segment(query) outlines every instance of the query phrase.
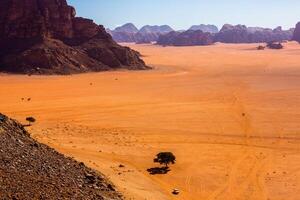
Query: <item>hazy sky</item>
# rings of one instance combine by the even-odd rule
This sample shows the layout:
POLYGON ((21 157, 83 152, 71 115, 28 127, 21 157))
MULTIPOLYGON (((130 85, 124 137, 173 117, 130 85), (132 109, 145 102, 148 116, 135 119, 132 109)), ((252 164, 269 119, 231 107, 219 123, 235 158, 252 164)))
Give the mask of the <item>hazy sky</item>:
POLYGON ((106 27, 110 28, 114 28, 119 25, 129 22, 133 23, 139 28, 144 24, 157 25, 167 24, 176 29, 186 29, 195 24, 215 24, 220 28, 224 23, 239 24, 244 24, 248 26, 260 26, 272 28, 280 25, 284 28, 294 27, 296 22, 300 21, 300 0, 68 0, 69 4, 73 5, 77 11, 76 15, 94 19, 98 24, 102 24, 106 27))

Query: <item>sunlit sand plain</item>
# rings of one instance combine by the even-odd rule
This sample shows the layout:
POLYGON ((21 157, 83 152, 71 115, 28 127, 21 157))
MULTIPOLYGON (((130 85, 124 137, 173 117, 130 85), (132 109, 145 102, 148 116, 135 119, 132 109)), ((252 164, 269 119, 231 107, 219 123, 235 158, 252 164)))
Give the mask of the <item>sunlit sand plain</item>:
POLYGON ((147 64, 155 68, 150 71, 121 71, 85 74, 68 76, 40 76, 0 75, 0 111, 24 123, 27 116, 34 116, 38 122, 29 129, 34 138, 106 174, 129 199, 150 200, 178 199, 185 200, 298 200, 300 196, 300 45, 288 42, 284 50, 271 50, 259 51, 255 50, 256 44, 248 44, 230 45, 220 44, 204 47, 163 47, 148 45, 128 45, 142 53, 147 64), (153 163, 154 155, 161 151, 171 151, 177 156, 177 163, 171 167, 171 172, 166 175, 149 175, 146 169, 158 165, 153 163), (175 187, 181 191, 177 197, 170 194, 175 187), (120 163, 126 167, 120 168, 120 163))

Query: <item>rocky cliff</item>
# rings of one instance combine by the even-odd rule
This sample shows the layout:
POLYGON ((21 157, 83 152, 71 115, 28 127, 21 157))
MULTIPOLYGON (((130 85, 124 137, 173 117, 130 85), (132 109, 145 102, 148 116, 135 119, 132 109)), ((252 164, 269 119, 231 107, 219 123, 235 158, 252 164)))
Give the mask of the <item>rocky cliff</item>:
POLYGON ((0 71, 22 73, 59 74, 66 74, 83 72, 108 70, 117 68, 138 69, 146 69, 148 68, 140 58, 138 53, 128 48, 119 46, 105 30, 103 26, 95 24, 92 20, 76 17, 75 9, 67 4, 66 0, 2 0, 0 3, 0 71))
POLYGON ((21 199, 25 200, 40 199, 80 199, 84 200, 93 199, 106 200, 110 199, 119 200, 124 199, 115 189, 112 183, 109 182, 104 175, 89 168, 84 165, 55 151, 55 150, 32 139, 29 134, 20 123, 5 116, 0 114, 0 191, 0 199, 21 199))
POLYGON ((293 40, 294 40, 300 43, 300 23, 299 21, 296 25, 296 27, 293 34, 293 40))

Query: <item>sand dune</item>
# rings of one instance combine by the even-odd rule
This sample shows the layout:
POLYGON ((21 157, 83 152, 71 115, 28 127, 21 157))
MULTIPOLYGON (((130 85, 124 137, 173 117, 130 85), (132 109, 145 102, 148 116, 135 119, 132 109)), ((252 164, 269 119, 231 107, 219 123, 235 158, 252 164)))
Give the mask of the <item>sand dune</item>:
POLYGON ((67 154, 108 175, 111 179, 128 198, 136 199, 161 200, 167 199, 196 200, 202 199, 213 200, 296 200, 300 195, 299 185, 300 181, 300 125, 300 45, 289 42, 283 50, 255 51, 256 44, 225 45, 221 44, 205 47, 163 47, 147 45, 128 45, 143 54, 145 62, 155 68, 150 71, 124 71, 86 74, 69 76, 38 76, 0 75, 1 112, 24 122, 25 116, 34 116, 38 121, 30 130, 39 141, 46 143, 63 153, 67 154), (177 162, 169 174, 152 176, 147 173, 146 168, 158 166, 152 162, 154 156, 158 151, 173 151, 177 158, 177 162), (171 192, 173 188, 178 188, 181 192, 179 196, 173 196, 171 192), (119 169, 120 163, 126 166, 119 169))

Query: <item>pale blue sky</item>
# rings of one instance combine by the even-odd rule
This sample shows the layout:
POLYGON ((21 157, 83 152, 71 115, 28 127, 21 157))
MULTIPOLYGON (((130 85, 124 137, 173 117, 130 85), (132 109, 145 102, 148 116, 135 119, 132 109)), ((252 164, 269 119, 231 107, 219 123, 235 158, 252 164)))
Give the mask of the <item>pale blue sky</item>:
POLYGON ((68 3, 76 8, 78 16, 81 16, 94 19, 96 23, 101 24, 109 28, 114 28, 119 25, 129 22, 133 23, 139 28, 144 24, 157 25, 167 24, 176 29, 186 29, 195 24, 215 24, 220 28, 224 23, 239 24, 244 24, 248 26, 260 26, 273 28, 280 25, 284 28, 289 28, 294 27, 297 22, 300 21, 300 0, 68 0, 68 3))

